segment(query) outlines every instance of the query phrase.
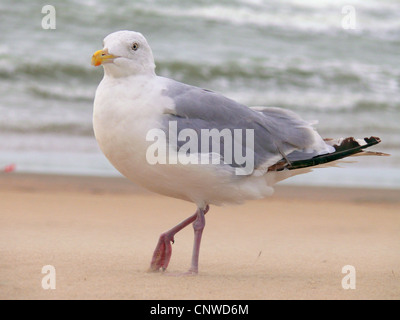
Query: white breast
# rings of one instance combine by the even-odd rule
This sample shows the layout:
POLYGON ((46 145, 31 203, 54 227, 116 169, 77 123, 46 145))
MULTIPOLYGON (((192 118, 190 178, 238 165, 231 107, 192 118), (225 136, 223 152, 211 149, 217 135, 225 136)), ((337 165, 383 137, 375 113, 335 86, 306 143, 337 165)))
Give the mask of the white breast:
POLYGON ((117 79, 105 77, 100 84, 97 90, 94 103, 93 122, 94 132, 99 145, 104 154, 115 167, 124 175, 138 183, 144 178, 143 172, 146 171, 148 164, 145 157, 147 148, 150 142, 146 142, 146 135, 149 130, 157 126, 159 117, 162 113, 164 108, 171 104, 170 99, 166 97, 162 99, 161 92, 163 88, 154 86, 154 82, 144 77, 117 79), (131 83, 135 83, 134 87, 131 83))

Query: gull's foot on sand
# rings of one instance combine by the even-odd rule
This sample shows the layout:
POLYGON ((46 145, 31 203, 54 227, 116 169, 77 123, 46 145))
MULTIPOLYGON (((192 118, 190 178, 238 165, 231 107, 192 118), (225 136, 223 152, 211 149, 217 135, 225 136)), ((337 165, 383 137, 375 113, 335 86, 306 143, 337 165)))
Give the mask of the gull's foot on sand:
POLYGON ((161 234, 157 245, 152 258, 151 265, 149 271, 152 272, 158 272, 161 268, 162 272, 166 270, 170 261, 171 256, 172 252, 172 245, 174 242, 174 237, 167 232, 162 234, 161 234))

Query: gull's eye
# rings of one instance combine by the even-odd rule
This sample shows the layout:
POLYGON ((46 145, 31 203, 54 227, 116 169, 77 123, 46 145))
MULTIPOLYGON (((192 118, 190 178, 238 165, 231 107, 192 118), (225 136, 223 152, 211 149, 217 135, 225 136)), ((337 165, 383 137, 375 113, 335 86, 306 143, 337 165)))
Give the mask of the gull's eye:
POLYGON ((139 44, 135 42, 136 43, 133 43, 131 48, 133 48, 131 49, 135 51, 139 48, 139 44))

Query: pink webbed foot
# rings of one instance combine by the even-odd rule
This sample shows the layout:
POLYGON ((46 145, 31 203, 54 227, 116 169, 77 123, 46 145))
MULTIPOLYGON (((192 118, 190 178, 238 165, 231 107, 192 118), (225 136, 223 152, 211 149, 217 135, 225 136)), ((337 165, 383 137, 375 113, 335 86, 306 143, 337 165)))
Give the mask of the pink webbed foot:
POLYGON ((161 234, 157 245, 153 255, 149 271, 153 272, 157 272, 160 270, 165 271, 169 264, 172 253, 172 245, 170 245, 174 243, 174 237, 167 232, 161 234))

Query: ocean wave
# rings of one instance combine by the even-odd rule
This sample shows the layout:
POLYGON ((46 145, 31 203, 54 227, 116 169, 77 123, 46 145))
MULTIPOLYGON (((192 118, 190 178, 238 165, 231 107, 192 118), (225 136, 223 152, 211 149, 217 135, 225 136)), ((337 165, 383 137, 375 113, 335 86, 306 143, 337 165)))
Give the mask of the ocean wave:
POLYGON ((346 33, 395 40, 399 40, 400 21, 399 6, 389 2, 368 4, 364 1, 356 1, 353 6, 356 11, 357 22, 355 30, 344 30, 342 26, 342 20, 344 16, 342 12, 343 7, 350 4, 349 1, 292 1, 276 4, 259 1, 246 1, 241 5, 234 2, 219 4, 194 4, 190 6, 149 6, 140 4, 135 8, 148 15, 156 15, 160 17, 169 17, 189 19, 199 19, 211 22, 227 23, 239 26, 247 26, 265 28, 271 28, 301 33, 341 34, 346 33))
POLYGON ((47 61, 46 63, 40 63, 29 61, 15 61, 12 59, 3 59, 0 64, 0 79, 12 79, 31 78, 39 80, 49 79, 50 80, 66 80, 66 78, 77 78, 95 83, 99 77, 99 71, 82 65, 74 64, 63 64, 65 63, 47 61))
POLYGON ((392 98, 385 96, 391 101, 399 101, 400 83, 400 73, 396 70, 391 70, 373 65, 367 65, 359 63, 335 62, 324 61, 320 62, 304 60, 287 60, 281 59, 254 60, 250 59, 227 60, 222 63, 207 64, 182 61, 158 61, 157 70, 162 74, 186 82, 198 84, 218 82, 222 80, 231 86, 236 84, 240 85, 248 83, 249 88, 256 86, 260 90, 269 87, 276 89, 308 89, 312 91, 322 90, 327 91, 350 91, 354 92, 391 94, 392 98))
MULTIPOLYGON (((243 59, 218 61, 214 63, 201 61, 197 63, 193 61, 177 60, 165 60, 161 59, 156 61, 157 71, 159 73, 197 81, 209 81, 214 78, 224 78, 233 80, 239 78, 247 80, 252 79, 266 80, 276 79, 286 80, 290 83, 292 79, 301 78, 304 83, 298 83, 302 86, 309 79, 317 77, 326 82, 346 84, 354 83, 359 84, 364 81, 370 81, 375 83, 392 80, 393 90, 399 90, 397 81, 400 76, 397 70, 379 69, 373 65, 350 64, 346 62, 334 63, 323 61, 291 60, 266 58, 264 59, 243 59)), ((35 80, 39 83, 48 81, 54 83, 69 85, 73 82, 83 86, 97 86, 102 77, 102 70, 91 68, 78 64, 71 64, 67 65, 58 63, 37 64, 25 62, 20 64, 6 63, 0 63, 0 80, 35 80)), ((39 95, 46 95, 43 89, 33 88, 33 92, 39 95)), ((384 87, 389 87, 384 82, 384 87)), ((56 92, 53 96, 59 96, 56 92)))
POLYGON ((77 102, 92 103, 94 98, 94 89, 85 87, 79 86, 72 87, 67 85, 61 86, 57 84, 52 86, 45 86, 31 85, 27 87, 27 92, 36 98, 47 100, 55 100, 69 102, 77 102))
POLYGON ((36 123, 27 125, 26 123, 22 124, 22 123, 9 124, 1 123, 0 126, 0 133, 5 134, 11 133, 20 134, 40 134, 45 135, 49 134, 54 135, 82 136, 92 136, 94 135, 92 126, 91 122, 87 122, 86 124, 82 123, 69 122, 63 123, 50 123, 40 124, 36 123))
MULTIPOLYGON (((314 106, 318 104, 318 108, 323 109, 327 106, 334 105, 338 108, 344 105, 356 111, 360 109, 377 108, 383 110, 398 109, 400 102, 400 74, 398 70, 382 66, 363 64, 358 62, 336 61, 314 61, 304 58, 300 59, 282 58, 275 57, 262 59, 242 58, 211 62, 183 60, 157 60, 157 73, 184 82, 217 91, 230 92, 241 92, 248 91, 250 96, 246 100, 253 104, 262 99, 266 98, 285 103, 292 96, 302 94, 305 98, 302 103, 293 99, 302 106, 315 100, 314 106), (274 91, 266 95, 265 91, 274 91), (309 96, 312 92, 316 97, 309 96)), ((95 90, 102 76, 102 69, 91 69, 79 64, 64 65, 59 63, 35 64, 25 62, 10 69, 9 64, 5 69, 0 63, 0 80, 14 81, 27 96, 44 101, 49 100, 92 104, 95 90)))
POLYGON ((102 77, 102 70, 98 70, 90 69, 83 65, 73 64, 62 64, 58 62, 39 63, 29 62, 25 61, 17 64, 12 61, 0 63, 0 82, 4 81, 6 85, 2 88, 8 87, 12 90, 6 93, 10 100, 20 101, 12 95, 23 94, 34 99, 37 103, 41 100, 51 100, 73 102, 89 102, 93 101, 95 90, 102 77))

